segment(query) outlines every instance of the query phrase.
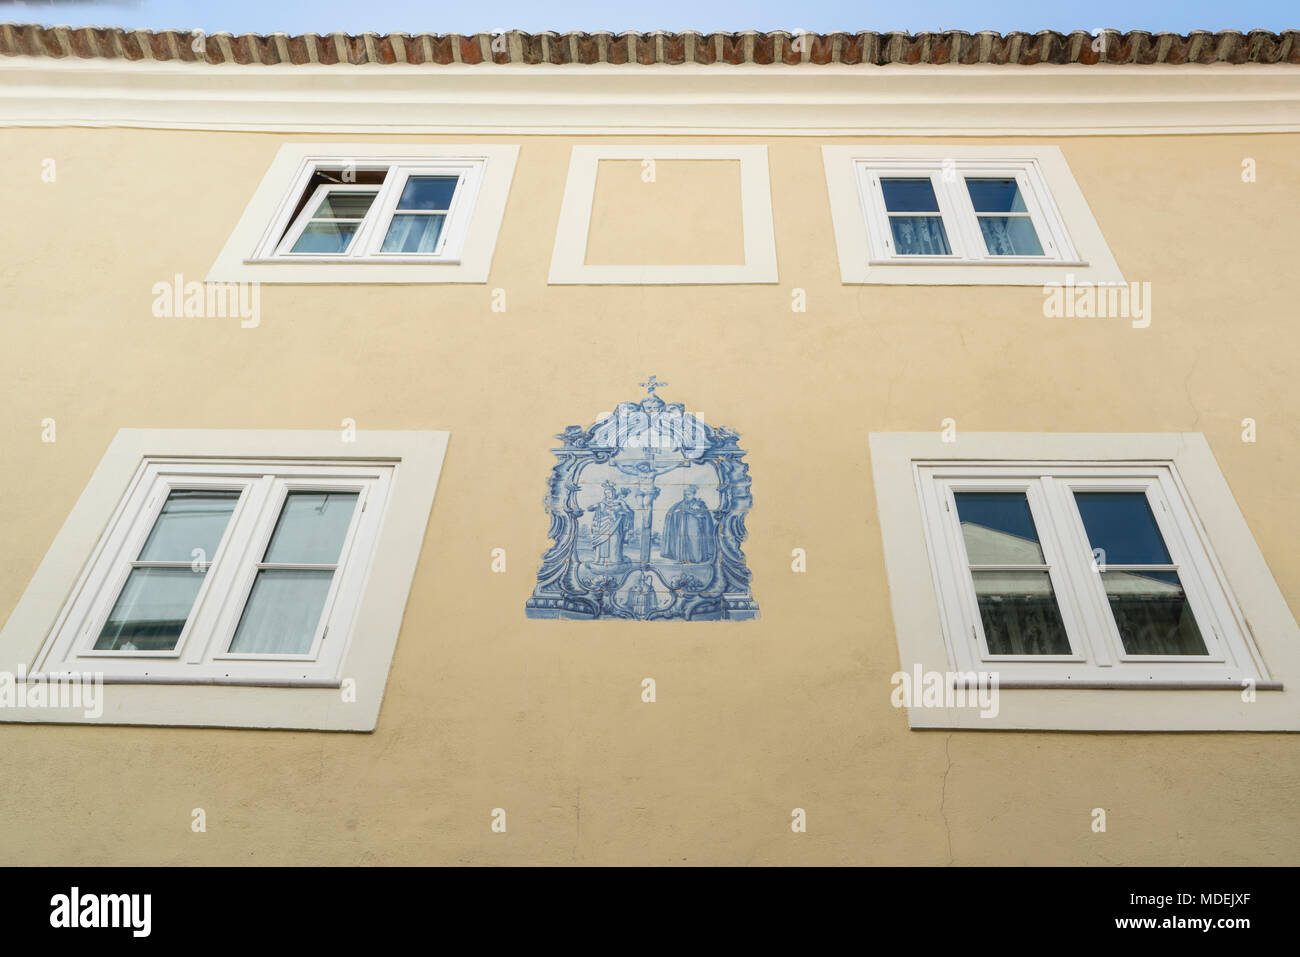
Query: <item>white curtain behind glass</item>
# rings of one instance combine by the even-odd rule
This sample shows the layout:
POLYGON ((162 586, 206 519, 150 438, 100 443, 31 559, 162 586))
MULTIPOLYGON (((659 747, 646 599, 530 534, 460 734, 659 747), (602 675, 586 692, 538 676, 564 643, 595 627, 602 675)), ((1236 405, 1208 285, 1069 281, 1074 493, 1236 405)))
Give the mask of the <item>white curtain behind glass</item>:
POLYGON ((914 217, 893 217, 891 223, 897 253, 903 255, 948 255, 950 250, 941 218, 936 216, 916 216, 914 217))
POLYGON ((382 248, 383 252, 396 252, 432 254, 436 252, 443 222, 445 217, 440 214, 429 215, 423 214, 397 214, 393 218, 382 248))
POLYGON ((333 576, 333 571, 286 569, 264 569, 259 572, 251 595, 231 648, 231 652, 261 654, 305 654, 310 652, 333 576))

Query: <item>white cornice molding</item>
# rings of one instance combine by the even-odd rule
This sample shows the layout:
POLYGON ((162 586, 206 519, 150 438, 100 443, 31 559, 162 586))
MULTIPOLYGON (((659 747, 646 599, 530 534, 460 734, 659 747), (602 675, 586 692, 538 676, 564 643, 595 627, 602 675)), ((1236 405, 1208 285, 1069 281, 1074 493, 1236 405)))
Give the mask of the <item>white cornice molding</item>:
POLYGON ((780 135, 1036 136, 1300 132, 1300 71, 1291 65, 1065 66, 825 66, 809 69, 769 66, 336 65, 239 66, 0 57, 0 127, 76 126, 321 133, 780 135))

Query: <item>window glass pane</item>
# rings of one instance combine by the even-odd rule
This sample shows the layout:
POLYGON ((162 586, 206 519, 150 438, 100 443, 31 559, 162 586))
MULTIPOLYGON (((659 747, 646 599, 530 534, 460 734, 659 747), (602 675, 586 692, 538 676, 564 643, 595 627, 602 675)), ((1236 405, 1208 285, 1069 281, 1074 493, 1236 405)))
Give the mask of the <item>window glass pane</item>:
POLYGON ((327 193, 311 218, 338 219, 363 219, 372 204, 378 191, 335 190, 327 193))
POLYGON ((311 222, 306 227, 293 246, 291 251, 297 253, 317 253, 336 254, 346 252, 360 225, 359 223, 332 222, 311 222))
POLYGON ((94 646, 95 650, 146 651, 170 650, 174 647, 192 608, 205 573, 185 568, 133 568, 94 646))
POLYGON ((967 178, 966 183, 975 211, 983 213, 1027 212, 1017 181, 1013 178, 967 178))
POLYGON ((927 178, 882 178, 880 180, 886 208, 890 212, 939 212, 939 208, 931 180, 927 178))
POLYGON ((1157 655, 1204 655, 1208 653, 1176 572, 1107 571, 1102 573, 1103 584, 1126 652, 1130 654, 1157 655))
POLYGON ((262 569, 258 571, 252 590, 229 650, 238 653, 281 654, 304 654, 310 652, 334 572, 327 570, 262 569))
POLYGON ((973 577, 980 615, 990 654, 1065 655, 1071 652, 1048 573, 1044 571, 973 571, 973 577))
POLYGON ((1146 495, 1142 491, 1122 492, 1094 492, 1076 491, 1074 495, 1092 550, 1103 550, 1099 565, 1167 565, 1172 563, 1156 523, 1146 495))
POLYGON ((191 562, 196 560, 195 549, 201 550, 202 554, 197 560, 211 562, 240 495, 239 491, 199 490, 175 490, 170 492, 139 555, 139 561, 191 562))
POLYGON ((979 216, 979 222, 985 245, 990 256, 1036 256, 1044 254, 1031 220, 1027 216, 1011 217, 1001 217, 979 216))
POLYGON ((265 563, 298 564, 337 564, 358 496, 356 492, 291 491, 287 495, 264 558, 265 563))
POLYGON ((899 255, 949 255, 951 251, 941 217, 935 216, 890 216, 890 223, 895 250, 899 255))
POLYGON ((1045 562, 1025 492, 958 492, 954 496, 968 556, 970 565, 1041 565, 1045 562))
POLYGON ((459 178, 454 176, 410 176, 406 182, 397 206, 401 210, 421 210, 448 211, 459 178))
POLYGON ((393 216, 388 232, 381 248, 381 252, 422 253, 431 254, 436 252, 445 217, 439 214, 398 214, 393 216))

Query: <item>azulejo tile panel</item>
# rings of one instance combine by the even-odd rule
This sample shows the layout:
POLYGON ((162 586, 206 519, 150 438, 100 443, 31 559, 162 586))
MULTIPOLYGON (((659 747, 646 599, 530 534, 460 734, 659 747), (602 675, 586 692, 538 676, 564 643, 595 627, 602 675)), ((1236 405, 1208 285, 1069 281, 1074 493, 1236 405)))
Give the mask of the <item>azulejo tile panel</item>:
POLYGON ((745 517, 752 503, 751 483, 737 431, 709 426, 679 403, 667 403, 656 391, 668 385, 650 376, 643 400, 623 402, 588 429, 573 424, 562 432, 544 503, 549 516, 551 545, 545 553, 532 597, 525 604, 529 618, 717 621, 755 619, 759 609, 751 594, 751 578, 741 546, 746 536, 745 517))

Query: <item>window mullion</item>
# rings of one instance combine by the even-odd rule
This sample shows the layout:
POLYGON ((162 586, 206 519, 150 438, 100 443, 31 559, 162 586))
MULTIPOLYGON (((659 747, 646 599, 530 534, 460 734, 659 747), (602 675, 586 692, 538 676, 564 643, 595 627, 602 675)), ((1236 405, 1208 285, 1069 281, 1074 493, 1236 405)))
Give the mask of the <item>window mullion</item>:
POLYGON ((983 240, 965 182, 965 170, 956 166, 952 182, 946 184, 955 225, 963 247, 963 257, 966 261, 975 262, 987 258, 983 240))
POLYGON ((973 251, 967 231, 963 228, 960 203, 960 198, 956 193, 955 187, 960 180, 960 173, 956 173, 954 181, 950 182, 944 180, 943 172, 930 175, 939 204, 940 211, 953 253, 962 261, 971 261, 973 251))
POLYGON ((1077 515, 1068 483, 1043 475, 1040 482, 1048 507, 1049 532, 1055 545, 1062 579, 1078 625, 1082 633, 1078 638, 1078 649, 1091 663, 1103 668, 1113 667, 1115 660, 1111 644, 1101 637, 1113 630, 1108 608, 1104 604, 1104 592, 1100 592, 1103 607, 1098 607, 1100 579, 1093 569, 1090 552, 1085 539, 1079 539, 1077 515))
POLYGON ((405 177, 400 166, 396 164, 389 167, 378 193, 366 216, 350 256, 354 258, 366 258, 376 253, 385 235, 395 207, 397 198, 400 194, 400 186, 405 177))
POLYGON ((209 568, 208 574, 221 576, 212 578, 209 587, 226 598, 211 609, 204 609, 202 641, 194 643, 188 662, 192 664, 208 664, 223 648, 233 609, 236 623, 248 594, 243 594, 237 608, 231 599, 238 593, 250 564, 260 559, 259 532, 267 520, 268 505, 275 476, 265 475, 250 481, 246 494, 246 502, 236 517, 227 548, 220 564, 209 568))

